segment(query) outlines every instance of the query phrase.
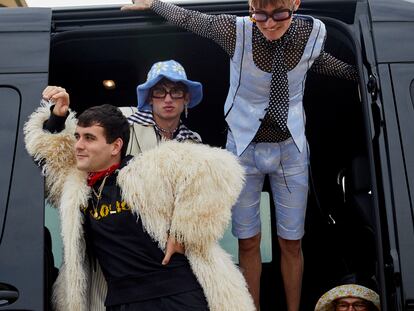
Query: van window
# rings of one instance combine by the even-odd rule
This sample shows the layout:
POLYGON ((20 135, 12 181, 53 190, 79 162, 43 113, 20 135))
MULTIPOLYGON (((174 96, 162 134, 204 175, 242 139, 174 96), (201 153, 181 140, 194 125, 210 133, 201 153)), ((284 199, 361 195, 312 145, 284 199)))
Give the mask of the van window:
POLYGON ((54 264, 58 269, 61 265, 63 252, 62 241, 60 233, 60 221, 59 216, 58 209, 53 206, 49 204, 45 200, 45 226, 49 229, 52 239, 52 249, 54 260, 54 264))
MULTIPOLYGON (((18 128, 18 119, 21 102, 20 94, 15 89, 8 87, 0 86, 0 139, 1 143, 0 154, 0 162, 2 165, 2 172, 0 175, 0 232, 3 232, 3 226, 7 209, 9 195, 9 191, 11 179, 11 174, 13 167, 13 163, 15 151, 16 139, 18 128)), ((0 243, 2 237, 0 235, 0 243)))
MULTIPOLYGON (((268 192, 262 192, 260 201, 260 205, 261 231, 261 255, 263 263, 268 263, 272 261, 272 247, 271 224, 271 217, 270 206, 271 208, 270 196, 268 192)), ((231 230, 231 224, 230 224, 223 237, 221 241, 220 240, 220 245, 231 255, 234 262, 238 264, 238 240, 232 235, 231 230)))
MULTIPOLYGON (((261 254, 263 263, 268 263, 272 261, 272 247, 271 228, 270 195, 266 192, 262 192, 260 203, 260 212, 262 225, 261 254)), ((54 262, 56 267, 60 267, 62 262, 62 243, 60 235, 60 224, 58 210, 46 202, 45 205, 45 224, 52 236, 52 249, 54 257, 54 262)), ((238 264, 238 243, 237 238, 234 237, 231 232, 231 223, 227 229, 220 243, 221 246, 231 255, 234 262, 238 264)))

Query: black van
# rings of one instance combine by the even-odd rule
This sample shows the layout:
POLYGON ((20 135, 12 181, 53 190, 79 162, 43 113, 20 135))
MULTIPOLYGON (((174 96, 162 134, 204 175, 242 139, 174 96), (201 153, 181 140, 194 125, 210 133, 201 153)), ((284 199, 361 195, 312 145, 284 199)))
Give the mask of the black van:
MULTIPOLYGON (((381 297, 383 311, 414 310, 414 169, 414 0, 303 0, 299 13, 312 15, 324 21, 329 31, 325 49, 338 58, 358 66, 360 81, 355 83, 309 73, 304 103, 307 115, 307 132, 311 153, 311 188, 308 206, 306 233, 303 243, 305 262, 302 304, 302 311, 313 310, 319 296, 348 274, 369 278, 376 284, 381 297)), ((44 183, 38 168, 25 151, 22 132, 23 124, 38 105, 42 89, 48 84, 64 86, 71 95, 72 108, 79 112, 92 105, 108 103, 120 106, 136 106, 135 86, 143 81, 151 64, 159 60, 174 59, 182 63, 191 79, 204 83, 205 94, 202 104, 190 112, 188 125, 201 134, 206 144, 224 146, 226 126, 223 115, 223 107, 228 87, 229 61, 225 53, 214 43, 171 25, 151 12, 121 12, 118 7, 59 9, 0 9, 0 160, 3 170, 0 176, 0 310, 49 310, 50 287, 60 260, 58 225, 53 210, 45 206, 44 183), (115 80, 116 88, 104 88, 103 80, 115 80)), ((263 242, 262 310, 284 310, 284 298, 279 269, 279 257, 269 185, 264 185, 262 202, 263 242)), ((225 14, 248 15, 247 1, 194 0, 181 3, 184 7, 211 14, 225 14)), ((237 251, 230 235, 226 234, 222 245, 236 256, 237 251)))

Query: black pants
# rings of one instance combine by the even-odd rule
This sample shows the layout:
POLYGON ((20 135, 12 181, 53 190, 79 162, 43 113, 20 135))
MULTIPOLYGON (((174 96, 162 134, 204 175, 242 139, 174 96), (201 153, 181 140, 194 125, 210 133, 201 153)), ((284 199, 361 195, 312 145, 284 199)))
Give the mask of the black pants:
POLYGON ((122 305, 110 306, 105 309, 108 311, 207 311, 209 310, 207 302, 202 289, 198 289, 200 290, 196 290, 175 295, 158 298, 139 302, 123 304, 122 305))

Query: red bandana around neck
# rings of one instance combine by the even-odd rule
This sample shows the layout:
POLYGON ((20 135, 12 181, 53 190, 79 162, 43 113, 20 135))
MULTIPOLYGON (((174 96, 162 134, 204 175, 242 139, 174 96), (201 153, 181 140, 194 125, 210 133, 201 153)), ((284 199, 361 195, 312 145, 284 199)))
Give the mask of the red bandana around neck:
POLYGON ((88 173, 88 174, 87 180, 88 186, 92 187, 97 181, 101 179, 105 176, 107 176, 111 174, 117 169, 119 168, 120 164, 121 163, 119 163, 112 165, 112 166, 105 170, 97 172, 92 172, 88 173))

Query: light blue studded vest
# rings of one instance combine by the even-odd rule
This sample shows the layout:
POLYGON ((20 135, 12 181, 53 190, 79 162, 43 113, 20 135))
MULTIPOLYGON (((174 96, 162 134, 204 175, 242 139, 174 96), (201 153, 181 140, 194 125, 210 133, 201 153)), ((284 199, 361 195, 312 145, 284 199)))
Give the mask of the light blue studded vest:
MULTIPOLYGON (((271 74, 260 70, 254 63, 252 45, 252 23, 248 17, 237 17, 237 36, 235 52, 230 64, 230 87, 224 108, 226 119, 235 141, 238 156, 242 154, 254 137, 261 124, 259 120, 263 118, 269 103, 271 74)), ((305 127, 305 116, 302 102, 307 71, 321 52, 326 32, 324 24, 320 20, 307 16, 297 16, 301 18, 313 19, 313 28, 299 63, 288 74, 289 98, 289 108, 287 126, 298 149, 301 153, 306 146, 305 127)))

